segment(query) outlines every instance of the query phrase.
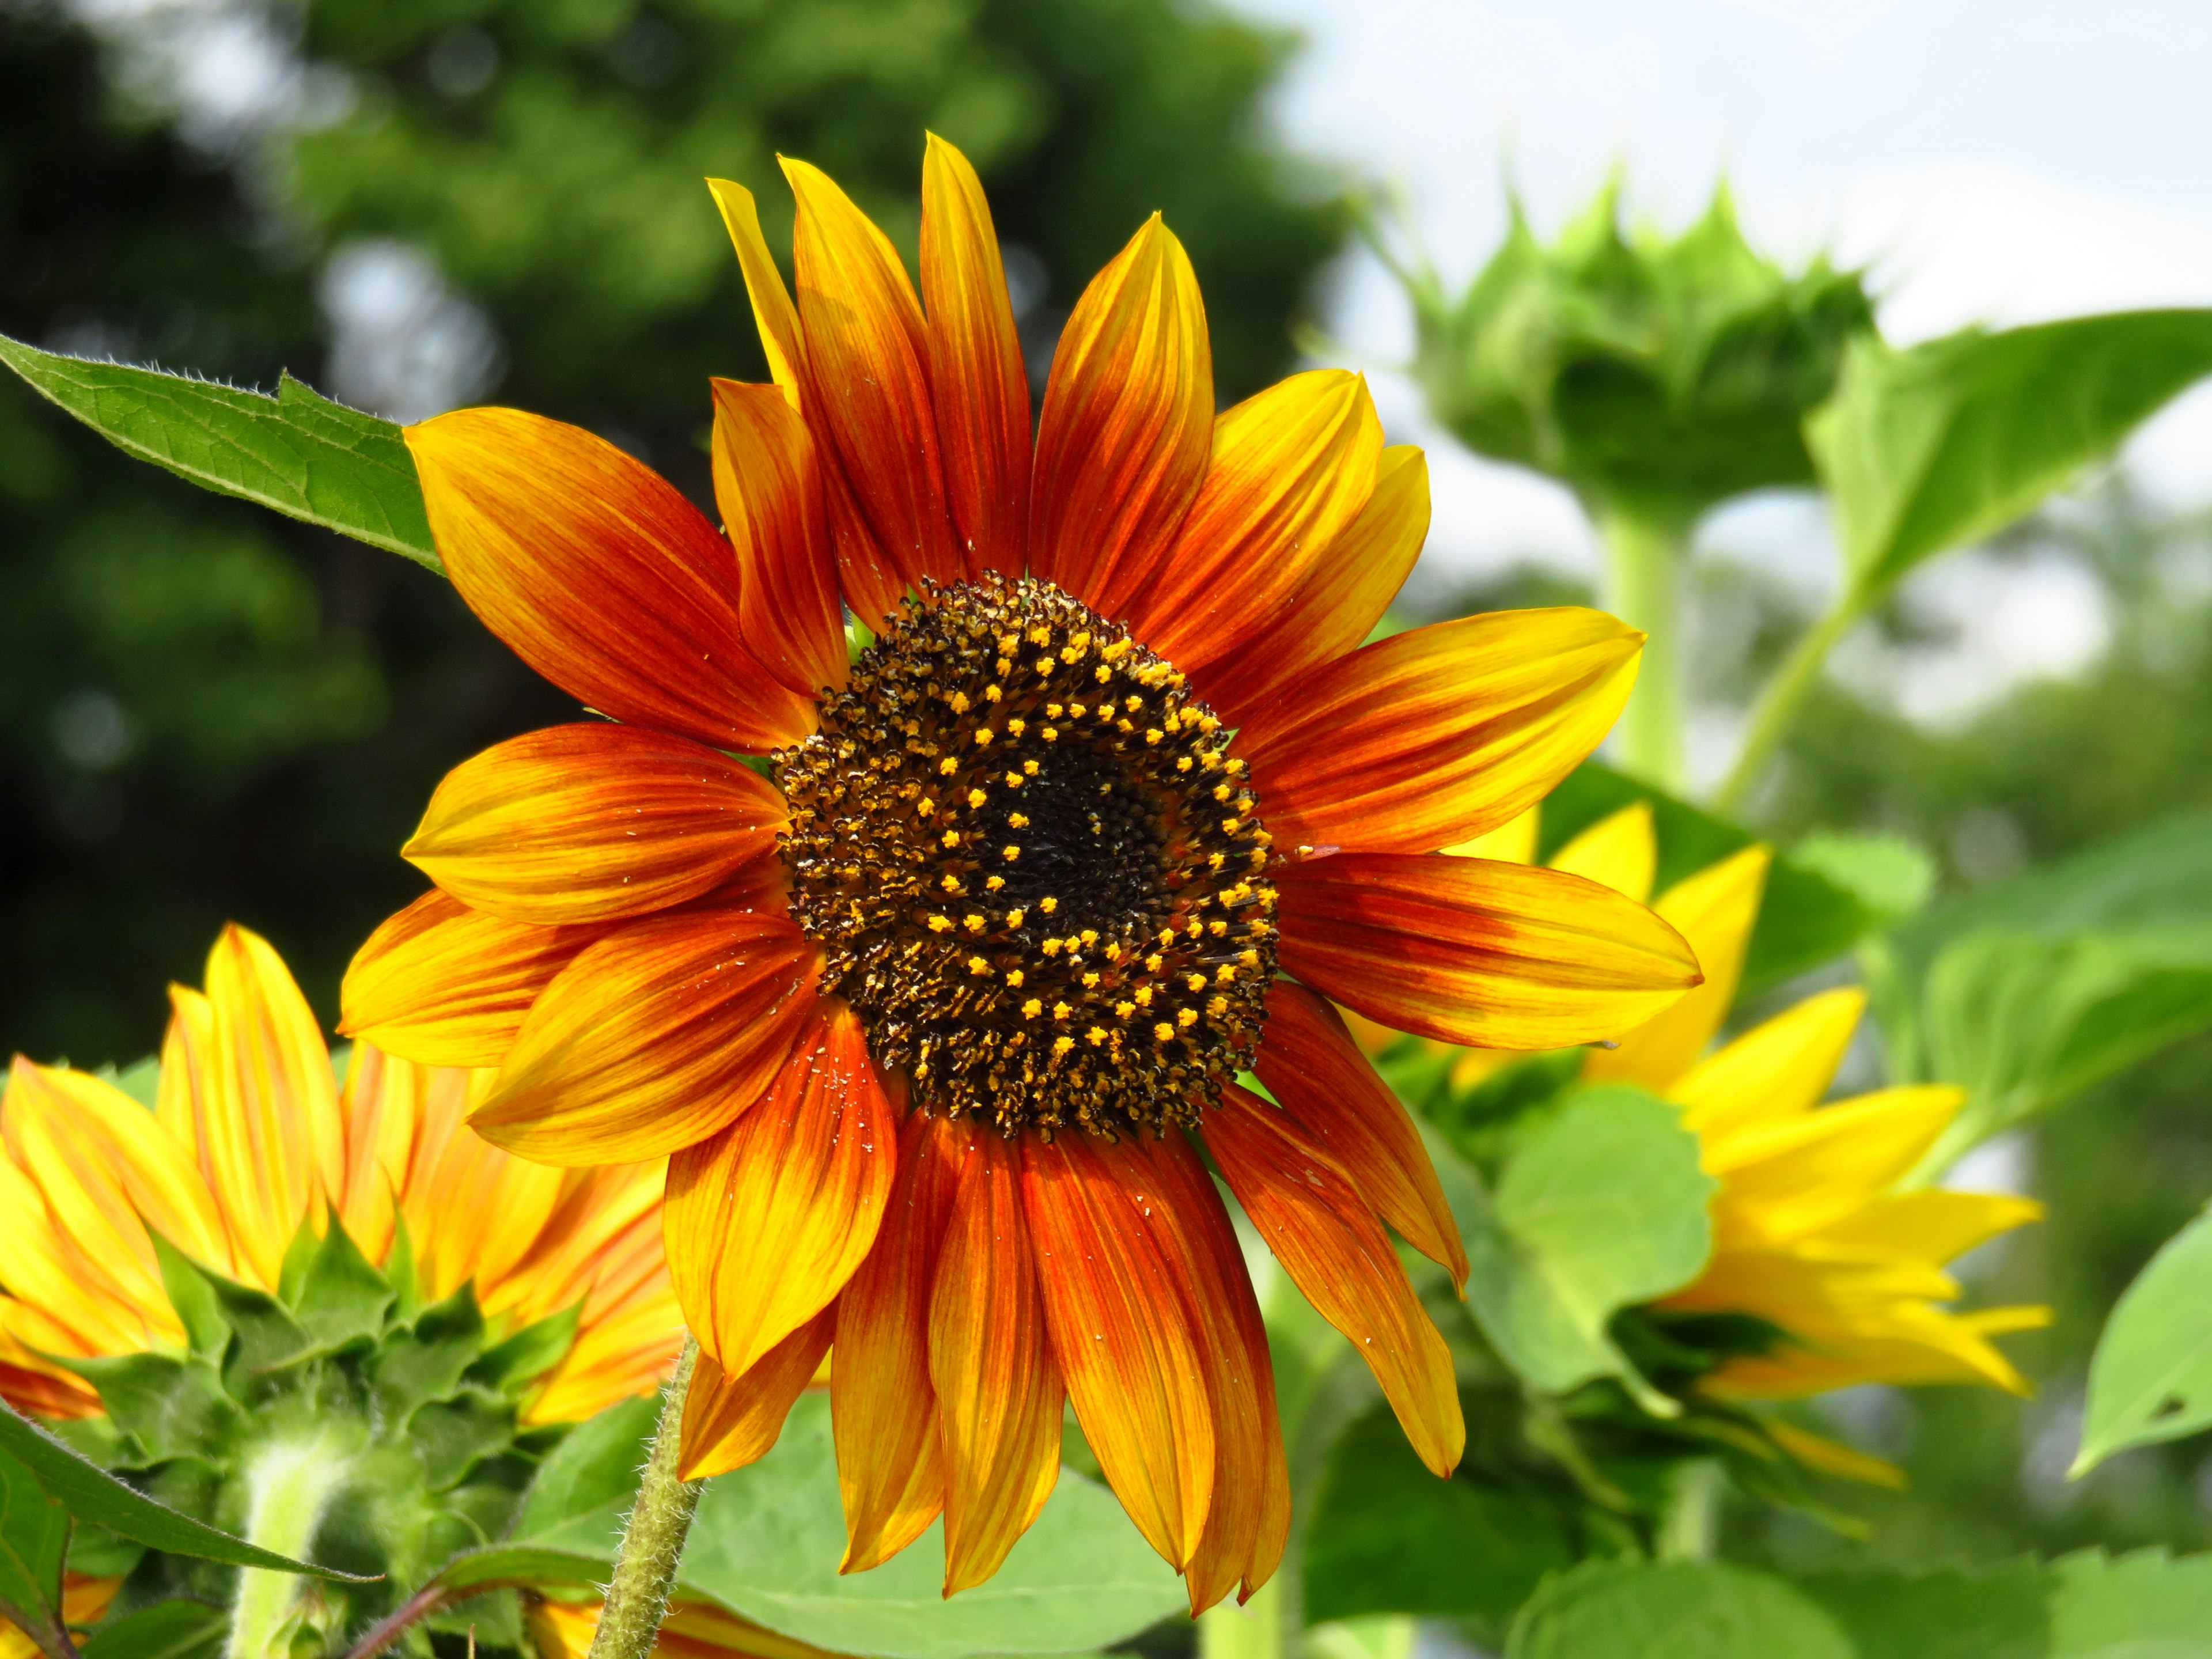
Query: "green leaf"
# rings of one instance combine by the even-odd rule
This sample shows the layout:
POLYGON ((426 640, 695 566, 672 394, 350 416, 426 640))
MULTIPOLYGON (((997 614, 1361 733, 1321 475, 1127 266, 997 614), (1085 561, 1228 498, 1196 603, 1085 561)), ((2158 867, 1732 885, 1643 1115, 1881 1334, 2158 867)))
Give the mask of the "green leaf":
POLYGON ((2091 1360, 2081 1448, 2071 1473, 2079 1475, 2125 1448, 2179 1438, 2212 1425, 2212 1210, 2201 1214, 2166 1243, 2118 1299, 2091 1360))
POLYGON ((70 1511, 49 1495, 28 1466, 0 1451, 0 1622, 13 1624, 49 1653, 66 1653, 65 1641, 58 1642, 63 1570, 71 1529, 70 1511))
POLYGON ((519 1395, 532 1382, 559 1364, 574 1345, 583 1305, 580 1300, 561 1311, 523 1327, 484 1352, 465 1373, 469 1379, 511 1395, 519 1395))
POLYGON ((659 1401, 654 1396, 626 1399, 575 1427, 544 1461, 521 1504, 512 1532, 517 1540, 542 1537, 574 1518, 626 1507, 636 1490, 647 1447, 659 1419, 659 1401))
POLYGON ((1821 830, 1806 837, 1790 849, 1790 860, 1798 869, 1811 872, 1854 897, 1863 909, 1884 926, 1894 925, 1923 908, 1934 891, 1937 874, 1935 861, 1923 847, 1901 836, 1821 830))
POLYGON ((76 1516, 160 1551, 235 1565, 261 1567, 345 1582, 367 1582, 355 1576, 296 1561, 250 1544, 158 1504, 82 1458, 57 1438, 0 1401, 0 1450, 30 1468, 46 1491, 76 1516))
POLYGON ((0 358, 40 392, 124 450, 211 490, 244 499, 404 556, 442 574, 428 526, 419 480, 398 425, 329 400, 285 374, 274 397, 167 373, 53 354, 0 336, 0 358))
MULTIPOLYGON (((1762 906, 1747 954, 1741 982, 1742 994, 1754 994, 1838 957, 1890 920, 1863 901, 1851 884, 1778 851, 1768 875, 1762 906)), ((1577 767, 1543 803, 1540 823, 1541 852, 1547 858, 1586 827, 1641 799, 1651 804, 1658 855, 1655 891, 1661 891, 1752 843, 1755 837, 1747 830, 1592 760, 1577 767)))
POLYGON ((1931 555, 1992 534, 2110 455, 2138 423, 2212 368, 2212 310, 2164 310, 2100 314, 1996 332, 1972 329, 1907 349, 1893 349, 1866 336, 1851 343, 1833 398, 1806 420, 1806 435, 1833 513, 1843 556, 1862 602, 1879 598, 1911 567, 1931 555))
POLYGON ((1520 1139, 1485 1209, 1472 1171, 1462 1165, 1448 1188, 1473 1264, 1467 1297, 1486 1336, 1514 1370, 1538 1388, 1558 1394, 1602 1376, 1618 1377, 1650 1412, 1672 1416, 1676 1404, 1652 1389, 1607 1334, 1607 1323, 1620 1309, 1654 1299, 1692 1280, 1711 1249, 1707 1199, 1714 1183, 1700 1167, 1697 1139, 1680 1127, 1677 1109, 1632 1086, 1606 1085, 1580 1090, 1520 1139))
POLYGON ((1847 1632, 1857 1659, 2045 1659, 2050 1651, 2051 1575, 2034 1563, 2023 1561, 1987 1570, 1942 1571, 1917 1576, 1881 1571, 1821 1575, 1796 1582, 1797 1589, 1823 1608, 1847 1632))
POLYGON ((2049 1659, 2212 1659, 2212 1554, 2174 1559, 2160 1548, 2115 1558, 2094 1549, 2063 1558, 2046 1570, 2052 1583, 2049 1659))
POLYGON ((941 1595, 944 1567, 941 1522, 890 1563, 865 1573, 842 1577, 836 1571, 845 1541, 825 1395, 803 1395, 775 1448, 759 1462, 708 1485, 684 1556, 683 1582, 743 1617, 820 1647, 888 1659, 951 1659, 966 1655, 1062 1654, 1107 1646, 1188 1605, 1180 1581, 1143 1540, 1106 1489, 1066 1469, 1042 1512, 992 1580, 946 1601, 941 1595))
POLYGON ((1547 1573, 1570 1565, 1576 1553, 1567 1530, 1524 1492, 1510 1491, 1463 1468, 1450 1479, 1439 1480, 1412 1451, 1392 1413, 1382 1407, 1357 1420, 1334 1447, 1307 1525, 1304 1604, 1308 1620, 1318 1622, 1382 1613, 1508 1618, 1547 1573))
POLYGON ((1711 1562, 1644 1563, 1592 1561, 1545 1582, 1516 1620, 1504 1652, 1507 1659, 1857 1659, 1852 1644, 1838 1624, 1810 1597, 1779 1578, 1741 1567, 1711 1562))
POLYGON ((228 1619, 223 1610, 200 1601, 180 1599, 161 1602, 105 1624, 79 1648, 82 1659, 210 1659, 220 1653, 228 1631, 228 1619))

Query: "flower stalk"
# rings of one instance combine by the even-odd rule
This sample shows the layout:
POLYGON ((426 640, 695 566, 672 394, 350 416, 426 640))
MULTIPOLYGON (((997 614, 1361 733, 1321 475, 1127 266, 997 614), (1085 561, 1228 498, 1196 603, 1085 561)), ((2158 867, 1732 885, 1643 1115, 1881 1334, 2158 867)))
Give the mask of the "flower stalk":
POLYGON ((1714 809, 1730 817, 1740 814, 1751 791, 1818 678, 1832 648, 1863 614, 1864 604, 1855 590, 1847 589, 1830 609, 1799 641, 1784 663, 1762 690, 1755 706, 1746 739, 1733 769, 1713 798, 1714 809))
POLYGON ((1636 684, 1620 726, 1623 763, 1631 772, 1678 796, 1686 789, 1685 687, 1681 600, 1689 525, 1677 514, 1628 507, 1611 500, 1591 506, 1605 557, 1607 609, 1646 635, 1636 684))
POLYGON ((683 1480, 678 1475, 684 1408, 699 1349, 696 1338, 687 1338, 678 1364, 664 1391, 662 1412, 635 1501, 621 1540, 589 1659, 646 1659, 655 1645, 696 1510, 700 1483, 683 1480))
MULTIPOLYGON (((332 1436, 325 1434, 271 1444, 258 1455, 249 1474, 247 1540, 265 1549, 295 1559, 305 1559, 329 1503, 348 1480, 351 1462, 332 1436)), ((234 1595, 227 1659, 261 1659, 286 1650, 281 1634, 297 1611, 309 1582, 291 1572, 260 1568, 241 1569, 234 1595)))

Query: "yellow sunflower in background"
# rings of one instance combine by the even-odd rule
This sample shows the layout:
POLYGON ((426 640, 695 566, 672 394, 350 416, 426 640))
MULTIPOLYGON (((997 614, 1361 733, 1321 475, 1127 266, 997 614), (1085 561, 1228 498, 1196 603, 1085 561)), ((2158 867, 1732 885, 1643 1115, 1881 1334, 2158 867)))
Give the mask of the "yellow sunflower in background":
POLYGON ((1155 217, 1091 283, 1069 317, 1036 423, 988 205, 965 158, 933 138, 924 167, 919 296, 890 244, 823 173, 794 161, 796 301, 770 258, 747 191, 717 182, 775 384, 714 383, 717 530, 667 483, 592 434, 509 410, 461 410, 406 429, 440 553, 463 599, 526 661, 605 718, 503 743, 448 775, 405 853, 437 886, 371 939, 347 977, 344 1029, 423 1061, 501 1068, 470 1121, 518 1155, 559 1165, 671 1157, 666 1234, 677 1289, 703 1352, 684 1426, 684 1473, 707 1474, 759 1455, 828 1348, 850 1571, 881 1562, 945 1515, 948 1595, 994 1573, 1054 1485, 1065 1398, 1127 1511, 1204 1607, 1272 1573, 1287 1534, 1287 1484, 1259 1310, 1200 1146, 1308 1297, 1355 1341, 1427 1463, 1449 1472, 1464 1440, 1449 1354, 1412 1291, 1383 1225, 1463 1277, 1465 1257, 1418 1136, 1328 1006, 1453 1042, 1548 1048, 1638 1024, 1697 982, 1696 963, 1673 928, 1604 886, 1557 872, 1434 854, 1524 811, 1603 737, 1631 685, 1642 637, 1601 613, 1568 609, 1468 617, 1361 647, 1417 556, 1428 516, 1421 455, 1386 447, 1363 381, 1338 371, 1300 374, 1217 416, 1204 308, 1183 249, 1155 217), (843 608, 866 627, 849 662, 843 608), (1276 1102, 1237 1086, 1255 1068, 1276 1102))
MULTIPOLYGON (((188 1334, 167 1290, 155 1237, 211 1272, 258 1291, 278 1292, 296 1240, 337 1222, 372 1266, 406 1268, 422 1303, 439 1303, 470 1285, 491 1339, 574 1312, 574 1339, 520 1398, 524 1425, 573 1423, 658 1386, 673 1364, 683 1333, 660 1238, 663 1168, 655 1161, 596 1170, 550 1170, 503 1152, 465 1127, 466 1114, 490 1086, 487 1073, 419 1065, 356 1043, 341 1088, 312 1013, 278 954, 258 935, 232 926, 210 955, 204 992, 175 986, 154 1111, 98 1077, 15 1059, 0 1109, 0 1398, 47 1419, 94 1417, 105 1409, 95 1384, 68 1362, 184 1352, 188 1334)), ((98 1619, 120 1581, 72 1578, 64 1609, 72 1623, 98 1619)), ((0 1626, 0 1659, 30 1651, 19 1632, 0 1626)))
MULTIPOLYGON (((1679 1311, 1753 1315, 1785 1334, 1769 1352, 1731 1358, 1703 1386, 1739 1398, 1800 1396, 1857 1383, 1983 1383, 2024 1394, 2028 1385, 1989 1338, 2048 1324, 2049 1310, 2033 1305, 1953 1312, 1961 1288, 1943 1267, 1975 1245, 2043 1215, 2042 1206, 2025 1197, 1898 1188, 1966 1102, 1964 1091, 1944 1085, 1893 1087, 1824 1105, 1823 1101, 1866 1005, 1863 991, 1844 988, 1816 994, 1705 1055, 1725 1018, 1741 973, 1771 855, 1755 845, 1674 884, 1653 903, 1690 940, 1706 971, 1706 983, 1658 1016, 1584 1060, 1584 1079, 1635 1083, 1680 1104, 1713 1179, 1714 1254, 1699 1279, 1659 1304, 1679 1311)), ((1650 895, 1657 860, 1650 806, 1640 803, 1599 822, 1563 847, 1552 861, 1641 900, 1650 895)))

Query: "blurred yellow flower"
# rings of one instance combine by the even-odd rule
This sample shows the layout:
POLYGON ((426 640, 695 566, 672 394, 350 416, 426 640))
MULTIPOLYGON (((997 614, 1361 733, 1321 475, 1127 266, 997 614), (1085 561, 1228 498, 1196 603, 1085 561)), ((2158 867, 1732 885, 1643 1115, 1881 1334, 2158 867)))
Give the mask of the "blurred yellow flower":
MULTIPOLYGON (((750 1659, 837 1659, 800 1641, 775 1633, 708 1605, 678 1600, 672 1602, 652 1652, 659 1659, 719 1659, 730 1655, 750 1656, 750 1659)), ((586 1659, 603 1609, 599 1602, 568 1603, 532 1598, 525 1619, 541 1659, 586 1659)))

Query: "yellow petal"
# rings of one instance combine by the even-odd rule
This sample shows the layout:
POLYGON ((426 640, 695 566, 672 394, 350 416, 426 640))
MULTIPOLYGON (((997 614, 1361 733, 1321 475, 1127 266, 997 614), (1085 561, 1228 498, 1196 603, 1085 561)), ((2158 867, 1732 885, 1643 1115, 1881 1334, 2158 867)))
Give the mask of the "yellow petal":
POLYGON ((1539 843, 1541 811, 1540 802, 1482 836, 1443 849, 1447 854, 1524 865, 1534 863, 1539 843))
POLYGON ((2032 1200, 2010 1195, 1972 1194, 1934 1189, 1883 1195, 1819 1231, 1820 1243, 1935 1264, 1948 1262, 1994 1237, 2044 1217, 2044 1206, 2032 1200))
POLYGON ((1657 849, 1650 801, 1640 799, 1582 830, 1547 861, 1551 867, 1598 882, 1641 903, 1649 902, 1655 877, 1657 849))
POLYGON ((1733 1136, 1724 1147, 1705 1146, 1705 1166, 1723 1183, 1715 1200, 1716 1222, 1723 1230, 1775 1240, 1799 1237, 1834 1223, 1897 1181, 1917 1163, 1961 1107, 1965 1092, 1948 1086, 1920 1085, 1892 1089, 1843 1102, 1796 1119, 1733 1136))
POLYGON ((800 404, 799 368, 804 354, 798 313, 761 233, 755 199, 750 191, 732 181, 711 178, 707 179, 735 249, 773 379, 796 410, 800 404))
POLYGON ((1684 880, 1662 894, 1653 908, 1688 940, 1705 977, 1702 984, 1653 1019, 1622 1036, 1616 1049, 1593 1051, 1583 1073, 1588 1079, 1634 1082, 1663 1093, 1689 1068, 1721 1026, 1734 1000, 1771 860, 1770 848, 1755 844, 1684 880))
POLYGON ((1712 1143, 1742 1129, 1793 1118, 1812 1109, 1825 1094, 1863 1013, 1866 999, 1863 990, 1845 987, 1817 994, 1755 1027, 1693 1066, 1666 1091, 1684 1107, 1684 1124, 1712 1143))
POLYGON ((1858 1482, 1899 1492, 1909 1485, 1904 1471, 1891 1462, 1784 1421, 1774 1420, 1765 1425, 1768 1434, 1790 1456, 1810 1469, 1858 1482))

